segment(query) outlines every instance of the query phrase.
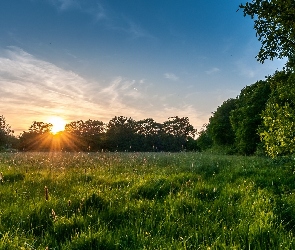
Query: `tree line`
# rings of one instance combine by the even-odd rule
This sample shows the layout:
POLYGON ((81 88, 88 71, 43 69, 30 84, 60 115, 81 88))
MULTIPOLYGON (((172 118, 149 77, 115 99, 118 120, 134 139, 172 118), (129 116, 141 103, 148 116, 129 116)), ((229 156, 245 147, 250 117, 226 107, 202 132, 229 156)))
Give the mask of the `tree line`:
POLYGON ((174 152, 188 150, 196 150, 195 136, 197 131, 190 123, 188 117, 171 117, 166 121, 162 123, 157 122, 151 118, 143 119, 145 120, 136 121, 130 117, 116 116, 107 123, 96 120, 90 120, 85 121, 81 120, 71 122, 65 126, 65 130, 55 134, 51 133, 52 124, 48 123, 34 121, 27 132, 26 130, 20 135, 16 144, 17 148, 22 151, 114 151, 167 151, 174 152))
POLYGON ((197 141, 200 148, 205 149, 216 146, 221 146, 227 148, 227 153, 248 155, 265 153, 272 157, 294 153, 295 145, 295 72, 285 70, 276 72, 265 80, 260 80, 253 84, 242 89, 237 98, 232 98, 227 100, 213 112, 208 124, 205 124, 203 129, 199 133, 197 141))

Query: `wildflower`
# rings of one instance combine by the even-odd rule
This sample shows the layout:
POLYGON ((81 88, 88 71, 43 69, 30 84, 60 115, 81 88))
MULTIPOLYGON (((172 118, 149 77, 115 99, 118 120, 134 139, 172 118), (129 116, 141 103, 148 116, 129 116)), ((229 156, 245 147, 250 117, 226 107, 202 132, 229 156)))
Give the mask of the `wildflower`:
POLYGON ((83 198, 82 197, 80 204, 80 212, 83 208, 85 199, 83 198))
POLYGON ((48 189, 46 185, 44 189, 45 191, 45 199, 47 202, 49 198, 48 189))
POLYGON ((56 220, 57 217, 55 212, 52 208, 51 215, 54 221, 55 220, 56 220))

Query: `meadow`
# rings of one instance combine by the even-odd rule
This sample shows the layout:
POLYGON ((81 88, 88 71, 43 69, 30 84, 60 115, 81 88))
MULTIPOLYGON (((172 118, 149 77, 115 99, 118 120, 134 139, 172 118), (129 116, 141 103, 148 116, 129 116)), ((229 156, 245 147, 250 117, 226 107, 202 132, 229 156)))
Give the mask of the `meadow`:
POLYGON ((207 153, 183 153, 4 153, 0 154, 0 231, 0 249, 186 249, 295 249, 295 158, 281 158, 276 160, 260 157, 254 157, 215 155, 207 153))

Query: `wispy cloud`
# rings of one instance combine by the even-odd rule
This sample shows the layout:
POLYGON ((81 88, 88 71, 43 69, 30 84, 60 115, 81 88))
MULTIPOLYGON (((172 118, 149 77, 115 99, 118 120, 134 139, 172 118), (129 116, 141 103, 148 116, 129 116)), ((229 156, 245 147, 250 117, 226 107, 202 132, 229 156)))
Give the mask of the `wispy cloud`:
POLYGON ((127 26, 126 32, 130 34, 132 38, 136 39, 139 38, 149 38, 154 39, 154 38, 147 30, 143 29, 140 25, 136 23, 131 21, 127 21, 128 28, 127 26))
POLYGON ((64 11, 70 9, 75 9, 80 8, 80 5, 78 1, 76 0, 50 0, 48 1, 59 9, 59 10, 64 11))
POLYGON ((246 77, 252 80, 262 79, 266 76, 264 72, 269 72, 271 73, 277 70, 281 70, 284 67, 287 60, 280 60, 268 61, 266 62, 262 65, 255 61, 251 64, 247 63, 247 61, 246 60, 242 58, 235 62, 235 66, 237 71, 238 71, 241 76, 246 77))
MULTIPOLYGON (((127 79, 121 76, 115 77, 111 82, 102 84, 98 82, 89 81, 71 71, 65 70, 51 63, 39 59, 17 47, 9 47, 8 49, 0 51, 0 108, 9 123, 18 133, 28 129, 34 120, 39 121, 46 121, 49 115, 59 115, 64 117, 68 122, 80 119, 95 119, 107 122, 116 115, 121 115, 130 116, 137 120, 152 117, 160 122, 162 122, 170 116, 189 116, 192 121, 197 122, 194 117, 197 112, 192 106, 185 104, 180 104, 174 101, 171 104, 168 99, 161 99, 161 95, 152 97, 146 86, 153 87, 146 79, 133 80, 127 79)), ((172 79, 176 79, 175 75, 172 79)))
POLYGON ((139 24, 135 22, 131 19, 125 16, 120 13, 115 13, 104 5, 99 1, 89 1, 67 0, 49 0, 59 11, 79 10, 80 12, 85 13, 91 16, 95 22, 104 21, 105 28, 107 29, 127 34, 129 39, 149 38, 153 40, 156 38, 152 34, 145 29, 139 24))
POLYGON ((38 59, 18 48, 10 47, 9 49, 1 53, 0 60, 0 95, 1 101, 0 106, 0 110, 5 110, 6 115, 18 113, 16 124, 23 124, 26 126, 35 119, 45 120, 44 117, 53 114, 57 115, 62 114, 68 120, 74 119, 89 118, 96 116, 96 119, 106 120, 112 115, 119 113, 121 109, 137 109, 130 106, 136 100, 142 97, 140 93, 135 87, 135 82, 125 80, 119 77, 112 82, 107 86, 103 86, 97 82, 90 82, 83 78, 73 72, 64 70, 50 63, 38 59), (129 103, 124 100, 129 99, 129 103))
POLYGON ((171 73, 165 73, 164 76, 165 78, 170 80, 175 81, 179 80, 179 76, 178 78, 175 74, 171 73))
POLYGON ((157 40, 155 36, 154 36, 147 30, 138 23, 137 23, 126 17, 115 16, 117 17, 115 18, 108 18, 107 22, 105 22, 106 27, 107 29, 115 31, 122 34, 126 34, 128 39, 134 40, 138 39, 143 38, 149 39, 151 41, 155 41, 157 40))
POLYGON ((101 1, 89 1, 69 0, 48 0, 51 4, 55 6, 58 10, 63 11, 78 10, 82 12, 92 16, 95 21, 99 21, 104 19, 108 19, 107 14, 107 13, 104 7, 100 2, 101 1))
POLYGON ((94 12, 97 22, 98 20, 107 19, 107 16, 106 11, 102 4, 101 4, 98 2, 95 9, 94 8, 94 12))
POLYGON ((216 67, 214 67, 210 69, 206 71, 205 70, 206 74, 210 75, 213 74, 220 72, 220 69, 216 67))

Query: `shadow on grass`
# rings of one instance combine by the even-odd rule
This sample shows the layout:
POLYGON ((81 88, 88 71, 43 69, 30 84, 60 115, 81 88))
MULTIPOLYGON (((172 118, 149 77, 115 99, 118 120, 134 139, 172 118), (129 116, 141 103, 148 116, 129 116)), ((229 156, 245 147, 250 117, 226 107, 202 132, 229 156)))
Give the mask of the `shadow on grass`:
POLYGON ((163 178, 152 180, 151 180, 144 183, 138 186, 134 187, 132 191, 131 190, 132 196, 132 198, 139 199, 146 199, 150 200, 155 199, 162 199, 169 195, 169 194, 173 194, 177 193, 180 189, 180 185, 181 184, 172 182, 167 179, 163 178))

